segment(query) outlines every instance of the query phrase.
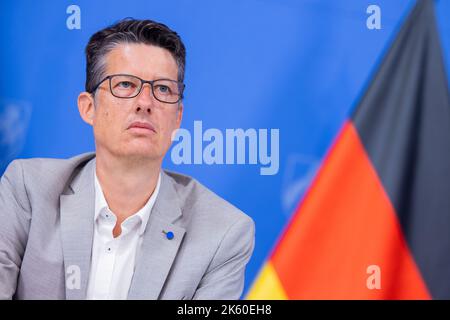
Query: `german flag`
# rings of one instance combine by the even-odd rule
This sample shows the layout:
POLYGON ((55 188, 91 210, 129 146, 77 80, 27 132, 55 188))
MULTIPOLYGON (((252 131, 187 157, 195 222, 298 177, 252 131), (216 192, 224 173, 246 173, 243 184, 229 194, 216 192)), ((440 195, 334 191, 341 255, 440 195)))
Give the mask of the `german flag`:
POLYGON ((419 0, 405 21, 361 100, 341 129, 312 184, 251 289, 247 299, 450 299, 450 102, 448 86, 435 18, 433 0, 419 0))

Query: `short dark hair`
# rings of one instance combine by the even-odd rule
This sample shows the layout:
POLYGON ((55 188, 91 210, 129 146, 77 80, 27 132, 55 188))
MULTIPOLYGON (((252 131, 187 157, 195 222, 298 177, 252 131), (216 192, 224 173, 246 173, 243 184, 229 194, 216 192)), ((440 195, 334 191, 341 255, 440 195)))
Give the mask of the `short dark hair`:
POLYGON ((140 43, 152 45, 166 49, 171 53, 177 64, 178 68, 178 81, 183 82, 185 69, 185 47, 179 35, 165 25, 151 20, 138 20, 130 18, 126 18, 106 28, 99 31, 92 35, 85 49, 86 59, 86 76, 85 91, 92 93, 96 85, 105 77, 106 59, 106 55, 119 44, 124 43, 140 43))

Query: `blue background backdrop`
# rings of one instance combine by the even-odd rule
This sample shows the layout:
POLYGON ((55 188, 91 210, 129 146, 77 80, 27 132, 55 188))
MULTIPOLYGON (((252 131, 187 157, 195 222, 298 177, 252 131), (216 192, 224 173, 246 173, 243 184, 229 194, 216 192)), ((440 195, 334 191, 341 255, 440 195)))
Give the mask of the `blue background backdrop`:
MULTIPOLYGON (((192 130, 194 120, 203 120, 203 128, 233 128, 280 128, 280 169, 276 176, 260 176, 259 165, 174 165, 167 156, 164 167, 193 176, 252 217, 257 227, 255 252, 247 268, 246 292, 274 246, 284 227, 314 176, 324 155, 344 121, 360 97, 382 57, 415 1, 411 0, 283 0, 209 1, 205 0, 163 1, 128 0, 124 1, 2 1, 0 15, 1 48, 0 53, 0 174, 12 159, 34 157, 67 157, 94 150, 92 129, 79 118, 76 102, 79 92, 84 91, 85 71, 84 48, 90 36, 96 31, 125 17, 151 19, 165 23, 181 35, 187 48, 187 55, 185 112, 182 127, 192 130), (366 26, 367 8, 371 3, 381 7, 382 30, 369 30, 366 26), (81 8, 81 30, 68 30, 66 8, 73 3, 81 8)), ((447 69, 450 59, 450 0, 440 0, 435 3, 447 69)))

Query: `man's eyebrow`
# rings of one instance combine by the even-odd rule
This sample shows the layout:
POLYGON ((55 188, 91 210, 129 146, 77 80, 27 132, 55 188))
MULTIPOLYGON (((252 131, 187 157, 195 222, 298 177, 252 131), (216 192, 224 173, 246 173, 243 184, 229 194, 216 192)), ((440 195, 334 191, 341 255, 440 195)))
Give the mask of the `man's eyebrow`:
POLYGON ((150 78, 141 76, 136 73, 130 72, 119 71, 115 72, 110 72, 105 75, 123 74, 135 76, 140 78, 144 80, 149 80, 164 79, 178 81, 178 79, 177 75, 174 77, 167 75, 158 74, 154 75, 150 78))
POLYGON ((152 78, 157 79, 164 79, 177 80, 177 76, 173 77, 166 75, 158 75, 160 74, 156 75, 152 78))

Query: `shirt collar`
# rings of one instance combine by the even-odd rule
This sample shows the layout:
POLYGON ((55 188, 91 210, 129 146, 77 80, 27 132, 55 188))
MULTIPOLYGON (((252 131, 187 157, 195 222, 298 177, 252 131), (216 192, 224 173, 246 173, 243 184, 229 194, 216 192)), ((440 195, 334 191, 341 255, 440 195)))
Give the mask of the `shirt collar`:
MULTIPOLYGON (((139 231, 139 235, 142 235, 144 232, 151 212, 159 192, 161 181, 161 173, 160 171, 158 178, 156 186, 154 191, 149 199, 145 205, 138 211, 131 216, 137 216, 141 219, 141 223, 139 231)), ((112 212, 109 208, 102 189, 95 171, 94 170, 95 182, 95 208, 94 221, 97 221, 98 218, 103 209, 107 209, 112 212)))

